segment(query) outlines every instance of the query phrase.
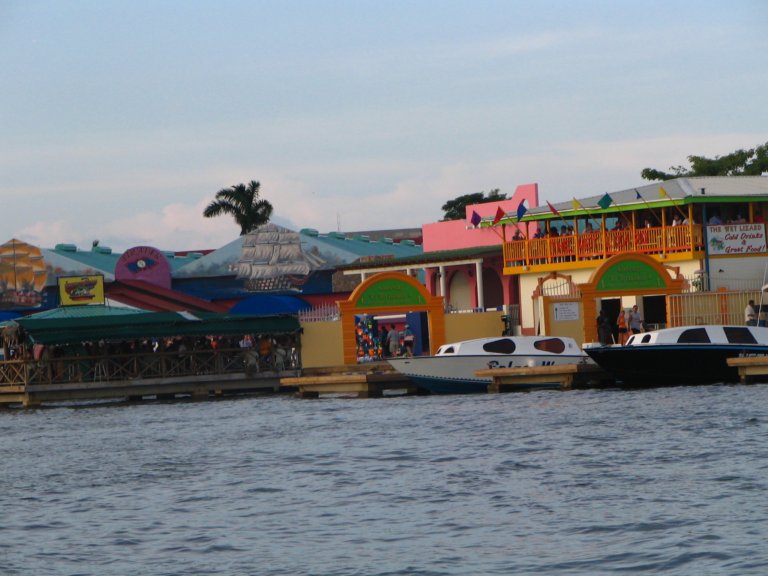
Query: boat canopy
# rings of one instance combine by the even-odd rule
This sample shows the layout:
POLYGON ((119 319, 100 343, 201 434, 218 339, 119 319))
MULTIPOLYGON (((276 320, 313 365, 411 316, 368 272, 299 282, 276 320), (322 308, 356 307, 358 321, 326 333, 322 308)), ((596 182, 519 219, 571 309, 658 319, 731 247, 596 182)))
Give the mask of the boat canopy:
POLYGON ((264 333, 271 334, 289 334, 299 332, 300 326, 297 317, 287 315, 261 316, 235 315, 207 312, 150 312, 119 316, 84 317, 78 318, 19 318, 15 320, 23 329, 32 342, 38 344, 53 345, 105 340, 122 341, 158 337, 197 336, 220 336, 264 333))

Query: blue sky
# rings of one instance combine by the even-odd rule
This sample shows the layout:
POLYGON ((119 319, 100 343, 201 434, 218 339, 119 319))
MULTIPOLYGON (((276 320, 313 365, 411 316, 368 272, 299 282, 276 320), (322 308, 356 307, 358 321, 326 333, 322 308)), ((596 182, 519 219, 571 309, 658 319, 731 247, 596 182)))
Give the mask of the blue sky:
POLYGON ((767 4, 761 0, 732 2, 473 1, 156 1, 0 0, 0 242, 14 237, 48 248, 62 241, 87 248, 93 239, 119 250, 144 243, 168 250, 217 248, 235 239, 240 231, 231 218, 203 219, 202 210, 220 188, 255 179, 275 209, 273 221, 294 229, 315 228, 322 232, 415 227, 441 219, 443 203, 460 195, 499 188, 510 196, 519 184, 538 182, 541 199, 556 202, 640 185, 640 170, 687 164, 687 155, 720 155, 768 142, 767 4))

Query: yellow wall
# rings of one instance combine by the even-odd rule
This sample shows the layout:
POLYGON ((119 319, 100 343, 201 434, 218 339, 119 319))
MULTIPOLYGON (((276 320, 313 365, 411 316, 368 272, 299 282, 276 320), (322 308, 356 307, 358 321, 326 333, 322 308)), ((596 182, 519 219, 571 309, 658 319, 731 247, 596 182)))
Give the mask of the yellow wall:
POLYGON ((458 341, 484 337, 501 336, 504 328, 502 320, 503 312, 497 311, 492 312, 447 314, 445 316, 446 334, 446 342, 449 343, 458 341))
POLYGON ((344 360, 342 340, 342 323, 338 321, 330 321, 326 322, 312 322, 301 324, 304 332, 301 336, 301 360, 303 368, 309 368, 335 366, 340 366, 344 364, 344 360))

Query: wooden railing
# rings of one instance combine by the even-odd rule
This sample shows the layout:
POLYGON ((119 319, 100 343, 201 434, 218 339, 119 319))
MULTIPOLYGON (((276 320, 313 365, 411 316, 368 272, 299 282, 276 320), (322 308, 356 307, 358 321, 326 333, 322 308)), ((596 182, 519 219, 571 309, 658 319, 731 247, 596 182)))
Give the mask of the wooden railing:
POLYGON ((673 253, 691 253, 703 250, 703 236, 702 225, 687 225, 588 232, 579 234, 511 241, 505 243, 503 251, 505 268, 531 269, 533 267, 608 258, 614 255, 627 252, 640 252, 653 255, 667 255, 673 253))
POLYGON ((42 384, 62 384, 84 382, 139 380, 238 373, 253 374, 260 372, 277 372, 298 368, 299 362, 294 349, 275 348, 269 357, 260 357, 255 349, 233 349, 144 352, 103 356, 73 355, 38 359, 28 358, 0 361, 0 392, 6 387, 13 387, 42 384))

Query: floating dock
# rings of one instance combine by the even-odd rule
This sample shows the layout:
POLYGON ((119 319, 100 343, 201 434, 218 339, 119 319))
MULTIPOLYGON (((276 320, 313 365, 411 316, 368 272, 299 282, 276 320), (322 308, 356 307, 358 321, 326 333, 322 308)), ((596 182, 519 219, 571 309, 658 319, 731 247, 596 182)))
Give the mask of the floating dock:
POLYGON ((497 393, 511 391, 520 391, 544 388, 553 388, 563 390, 568 390, 577 387, 589 388, 614 384, 611 376, 597 365, 584 363, 549 366, 523 367, 488 369, 477 371, 476 376, 490 376, 493 382, 488 387, 488 393, 497 393))
POLYGON ((301 398, 317 398, 321 395, 352 395, 362 398, 382 397, 385 392, 398 392, 402 395, 417 393, 416 386, 405 376, 396 371, 387 362, 375 362, 366 364, 308 369, 304 369, 301 376, 280 378, 280 388, 296 391, 296 395, 301 398))

